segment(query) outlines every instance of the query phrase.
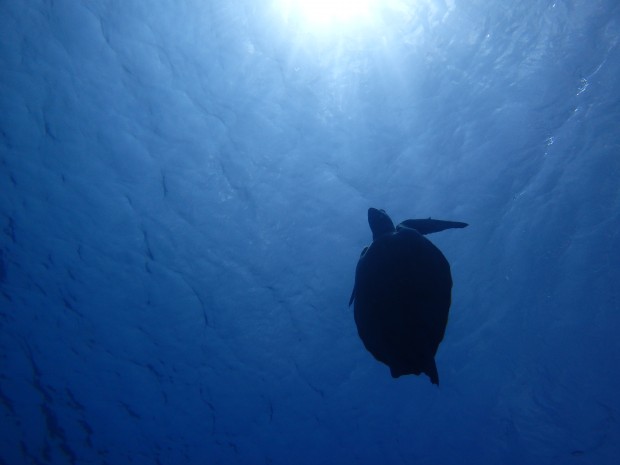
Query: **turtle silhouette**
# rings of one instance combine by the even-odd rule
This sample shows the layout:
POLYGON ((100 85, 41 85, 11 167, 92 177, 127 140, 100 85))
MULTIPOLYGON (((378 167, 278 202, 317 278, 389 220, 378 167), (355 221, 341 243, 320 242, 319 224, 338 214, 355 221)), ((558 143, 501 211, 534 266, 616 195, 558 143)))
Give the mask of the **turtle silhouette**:
POLYGON ((430 219, 415 219, 405 220, 396 227, 385 211, 371 208, 368 211, 368 220, 373 236, 373 242, 362 251, 356 269, 355 282, 349 305, 354 304, 354 316, 359 336, 367 350, 378 360, 388 366, 393 378, 409 374, 427 374, 433 384, 439 385, 439 377, 434 358, 445 332, 451 300, 452 280, 449 263, 440 250, 423 235, 453 228, 465 228, 467 223, 430 219))

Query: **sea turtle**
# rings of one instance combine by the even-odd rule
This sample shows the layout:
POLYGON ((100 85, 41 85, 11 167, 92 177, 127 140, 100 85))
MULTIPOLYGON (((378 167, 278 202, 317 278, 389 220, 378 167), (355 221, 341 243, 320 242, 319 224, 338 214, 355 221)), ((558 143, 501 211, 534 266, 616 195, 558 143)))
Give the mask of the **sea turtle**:
POLYGON ((405 220, 396 227, 385 211, 372 208, 368 209, 368 220, 373 236, 373 242, 363 250, 356 269, 355 282, 349 305, 354 302, 354 316, 359 335, 367 350, 378 360, 389 366, 393 378, 408 374, 427 374, 433 384, 440 384, 434 357, 445 332, 451 300, 452 281, 449 264, 442 252, 423 235, 453 228, 465 228, 467 223, 427 219, 415 219, 405 220))

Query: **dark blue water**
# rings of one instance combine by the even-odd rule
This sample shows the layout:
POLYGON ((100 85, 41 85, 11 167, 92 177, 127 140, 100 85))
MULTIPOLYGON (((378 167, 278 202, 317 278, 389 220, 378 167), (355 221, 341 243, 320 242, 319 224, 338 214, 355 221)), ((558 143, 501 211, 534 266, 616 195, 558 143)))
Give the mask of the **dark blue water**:
POLYGON ((615 0, 522 1, 394 0, 368 20, 318 27, 294 15, 286 17, 272 1, 4 0, 0 2, 0 464, 39 464, 616 464, 620 451, 620 4, 615 0), (365 217, 368 206, 386 209, 395 221, 430 217, 469 222, 469 228, 432 235, 452 265, 453 301, 447 331, 436 357, 442 385, 433 387, 426 376, 391 379, 388 368, 373 359, 360 342, 348 303, 359 253, 372 239, 365 217))

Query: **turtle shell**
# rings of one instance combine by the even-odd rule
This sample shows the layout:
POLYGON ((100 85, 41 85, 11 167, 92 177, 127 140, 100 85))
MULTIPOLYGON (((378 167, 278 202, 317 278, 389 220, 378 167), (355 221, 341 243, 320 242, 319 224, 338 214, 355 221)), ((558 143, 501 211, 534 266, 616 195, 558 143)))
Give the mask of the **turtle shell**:
POLYGON ((357 265, 354 292, 354 316, 360 338, 368 351, 378 360, 389 366, 393 378, 408 374, 427 374, 433 384, 438 384, 439 380, 434 358, 445 331, 451 300, 452 280, 449 263, 439 249, 415 229, 399 225, 395 231, 376 238, 368 248, 364 250, 357 265))

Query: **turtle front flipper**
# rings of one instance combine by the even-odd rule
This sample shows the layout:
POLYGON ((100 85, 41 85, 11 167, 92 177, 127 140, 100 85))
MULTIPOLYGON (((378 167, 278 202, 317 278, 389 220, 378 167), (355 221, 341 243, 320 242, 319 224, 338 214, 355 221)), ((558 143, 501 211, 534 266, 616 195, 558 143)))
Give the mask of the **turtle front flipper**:
MULTIPOLYGON (((351 306, 355 299, 356 290, 356 286, 354 283, 354 285, 350 299, 349 304, 349 306, 351 306)), ((368 249, 368 246, 361 251, 360 258, 363 257, 368 249)))
POLYGON ((356 289, 355 284, 354 285, 351 296, 349 302, 348 306, 350 307, 354 301, 355 299, 355 293, 356 289))
POLYGON ((463 222, 448 221, 444 220, 438 220, 429 218, 427 219, 409 219, 400 223, 397 228, 405 227, 417 230, 420 234, 424 235, 442 231, 447 229, 464 228, 468 226, 468 224, 463 222))

